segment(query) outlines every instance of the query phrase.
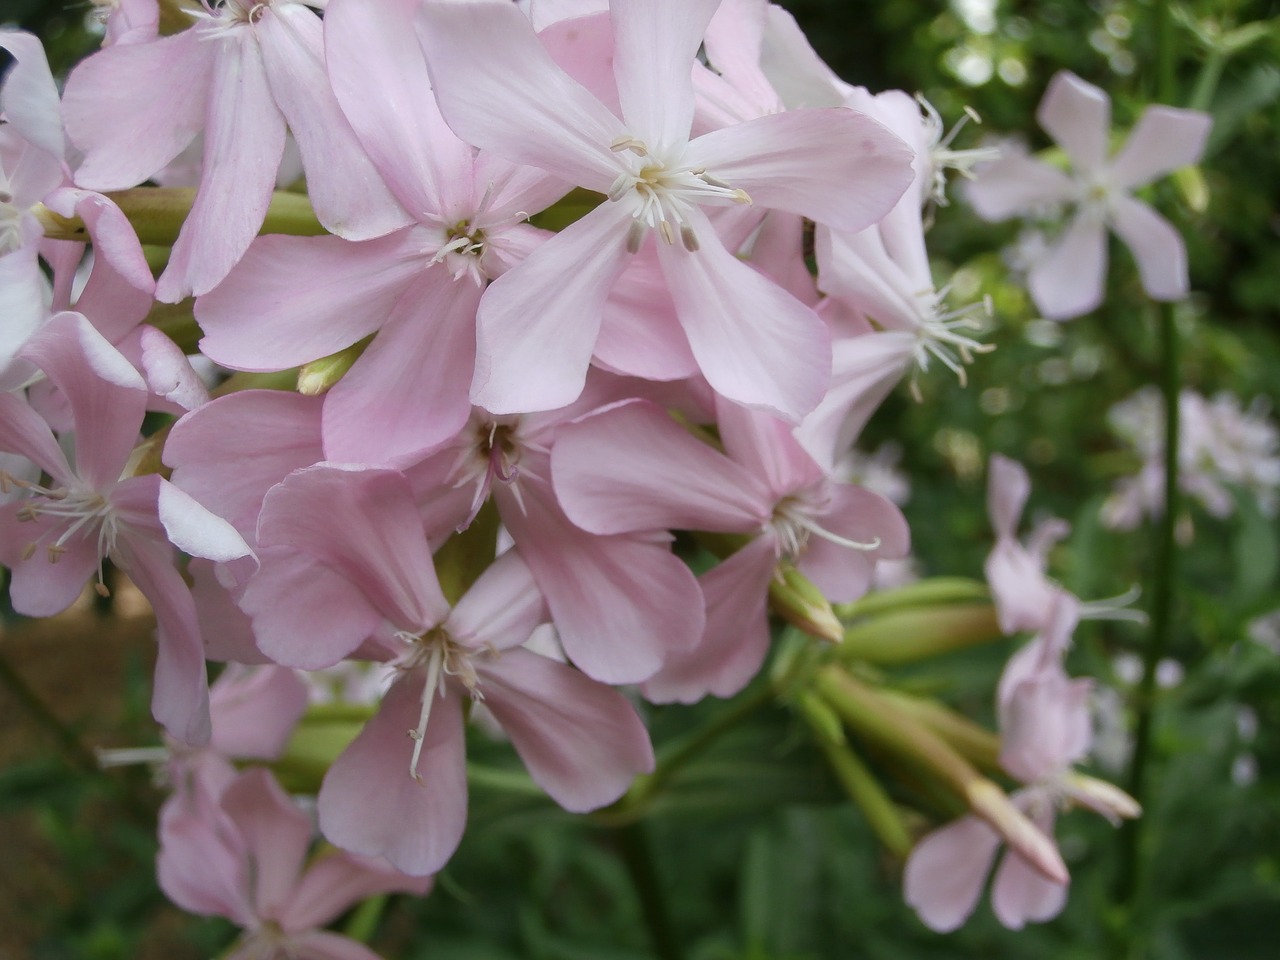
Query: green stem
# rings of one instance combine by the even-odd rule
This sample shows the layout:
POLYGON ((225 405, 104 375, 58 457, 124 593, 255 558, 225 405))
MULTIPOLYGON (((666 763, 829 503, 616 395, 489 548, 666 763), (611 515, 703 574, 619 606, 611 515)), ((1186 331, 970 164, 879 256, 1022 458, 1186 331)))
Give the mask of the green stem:
POLYGON ((615 835, 620 853, 638 897, 643 917, 658 960, 683 960, 683 951, 672 925, 646 831, 641 823, 635 822, 617 828, 615 835))
MULTIPOLYGON (((1127 777, 1127 791, 1144 809, 1149 807, 1145 797, 1151 758, 1157 667, 1167 648, 1172 625, 1174 592, 1177 564, 1176 524, 1178 511, 1179 347, 1172 306, 1165 304, 1160 307, 1162 351, 1162 391, 1166 413, 1164 477, 1165 507, 1155 532, 1155 552, 1151 596, 1151 629, 1143 654, 1143 673, 1135 697, 1135 721, 1134 744, 1127 777)), ((1119 835, 1121 860, 1117 881, 1117 901, 1132 906, 1141 884, 1142 838, 1145 820, 1140 818, 1127 822, 1119 835)))
POLYGON ((900 859, 905 859, 913 846, 913 839, 900 813, 880 783, 852 749, 837 726, 834 737, 831 723, 827 718, 830 709, 813 695, 805 695, 798 702, 800 712, 809 725, 815 739, 845 791, 862 812, 866 820, 884 847, 900 859))
MULTIPOLYGON (((1175 580, 1177 572, 1176 526, 1179 509, 1178 484, 1179 428, 1179 345, 1173 305, 1160 304, 1161 384, 1165 415, 1164 458, 1164 509, 1155 531, 1155 552, 1151 594, 1151 629, 1143 654, 1143 674, 1136 693, 1134 745, 1126 784, 1129 795, 1145 809, 1149 809, 1146 794, 1151 756, 1157 667, 1167 648, 1172 625, 1175 580)), ((1136 956, 1139 927, 1133 914, 1142 885, 1144 816, 1127 822, 1119 833, 1120 861, 1116 881, 1116 900, 1122 911, 1124 930, 1120 938, 1122 955, 1136 956)), ((1157 101, 1168 104, 1176 103, 1175 54, 1172 18, 1168 3, 1155 4, 1157 46, 1157 101)))

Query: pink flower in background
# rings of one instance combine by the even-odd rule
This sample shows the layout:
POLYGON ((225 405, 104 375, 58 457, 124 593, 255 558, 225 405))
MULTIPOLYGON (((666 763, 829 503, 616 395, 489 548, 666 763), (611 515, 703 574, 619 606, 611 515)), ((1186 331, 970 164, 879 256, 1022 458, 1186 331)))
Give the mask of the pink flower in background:
POLYGON ((1037 111, 1040 125, 1066 153, 1074 169, 1071 175, 1019 151, 1006 150, 1001 158, 975 169, 976 181, 968 185, 967 197, 979 215, 988 220, 1002 220, 1059 204, 1071 204, 1075 209, 1060 238, 1031 266, 1028 284, 1035 305, 1047 319, 1069 319, 1090 312, 1102 303, 1107 266, 1106 230, 1113 230, 1134 255, 1146 293, 1158 300, 1179 300, 1187 295, 1188 285, 1185 243, 1172 225, 1131 192, 1170 172, 1199 161, 1213 121, 1206 113, 1163 106, 1147 107, 1122 150, 1109 157, 1110 99, 1101 89, 1064 70, 1054 76, 1037 111))
POLYGON ((355 940, 321 929, 354 905, 381 892, 427 893, 433 880, 408 876, 382 861, 341 851, 322 851, 307 859, 314 832, 310 818, 290 800, 266 769, 252 769, 240 774, 218 794, 198 788, 182 806, 168 810, 161 824, 157 870, 160 887, 174 903, 193 913, 226 917, 244 929, 242 937, 225 957, 230 960, 378 960, 377 955, 355 940))

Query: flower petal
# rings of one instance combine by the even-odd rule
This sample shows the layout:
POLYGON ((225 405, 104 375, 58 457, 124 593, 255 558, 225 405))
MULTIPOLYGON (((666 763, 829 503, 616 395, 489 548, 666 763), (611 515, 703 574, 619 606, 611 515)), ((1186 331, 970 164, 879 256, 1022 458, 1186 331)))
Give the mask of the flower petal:
POLYGON ((409 766, 414 744, 405 732, 417 728, 424 682, 420 671, 395 683, 387 693, 378 712, 327 771, 318 798, 319 825, 326 838, 344 849, 370 856, 382 856, 404 872, 419 876, 438 872, 455 851, 466 825, 467 787, 461 705, 450 696, 434 705, 416 772, 418 780, 410 776, 409 766))
POLYGON ((906 863, 903 879, 905 902, 915 910, 924 924, 935 932, 946 933, 959 928, 973 912, 982 893, 984 882, 1000 843, 999 835, 985 823, 973 816, 965 816, 929 834, 917 843, 906 863))
POLYGON ((1074 318, 1090 312, 1100 305, 1103 300, 1107 265, 1107 240, 1105 226, 1101 218, 1088 210, 1083 210, 1071 221, 1064 234, 1029 271, 1028 287, 1037 309, 1048 319, 1063 320, 1074 318))
POLYGON ((1040 125, 1065 151, 1075 166, 1082 172, 1093 173, 1101 171, 1107 156, 1110 131, 1110 100, 1105 92, 1064 69, 1053 76, 1037 110, 1037 119, 1040 125))
MULTIPOLYGON (((177 302, 189 294, 204 295, 221 281, 244 254, 264 222, 285 144, 285 120, 273 101, 258 44, 250 34, 236 40, 222 42, 209 87, 201 181, 194 202, 173 247, 169 263, 157 284, 156 298, 164 302, 177 302)), ((103 54, 136 47, 108 48, 103 54)))
POLYGON ((868 116, 843 108, 815 110, 799 110, 765 116, 708 133, 689 144, 686 159, 734 187, 745 190, 757 206, 789 211, 840 230, 855 232, 880 221, 894 206, 913 181, 912 150, 888 128, 868 116))
POLYGON ((164 167, 192 141, 205 124, 205 108, 218 54, 218 44, 202 42, 197 30, 189 30, 151 42, 112 46, 99 51, 78 64, 67 79, 63 107, 67 130, 72 142, 86 154, 76 173, 76 185, 100 191, 134 187, 164 167))
POLYGON ((599 808, 621 797, 637 774, 651 772, 655 761, 647 732, 634 708, 621 693, 564 664, 521 649, 511 649, 494 662, 479 664, 486 704, 505 731, 535 781, 561 806, 575 813, 599 808))
POLYGON ((418 30, 441 112, 457 134, 467 142, 513 161, 541 168, 588 189, 606 194, 621 169, 609 146, 625 133, 622 123, 595 98, 563 72, 539 42, 532 26, 515 4, 493 0, 433 0, 422 5, 418 18, 418 30))
POLYGON ((474 403, 497 414, 552 410, 570 404, 581 394, 608 293, 626 264, 627 211, 619 205, 605 204, 551 238, 523 262, 490 284, 481 300, 477 320, 477 358, 471 396, 474 403))
POLYGON ((1187 257, 1184 241, 1176 228, 1147 204, 1127 196, 1114 196, 1111 202, 1111 226, 1136 259, 1144 290, 1155 300, 1174 301, 1186 298, 1188 291, 1187 257))
POLYGON ((267 236, 257 240, 221 284, 196 300, 195 315, 205 333, 199 347, 211 360, 236 369, 260 371, 286 369, 339 352, 380 327, 413 278, 423 270, 422 237, 416 230, 405 230, 372 241, 352 242, 335 237, 267 236))
POLYGON ((703 37, 720 0, 610 0, 610 15, 615 31, 614 71, 624 120, 629 131, 653 150, 660 152, 687 141, 693 116, 694 100, 692 72, 703 37))
POLYGON ((701 249, 695 252, 663 244, 658 249, 681 323, 703 374, 716 392, 738 404, 770 411, 794 424, 815 407, 827 390, 831 368, 830 338, 826 327, 811 309, 764 276, 732 255, 722 246, 702 211, 692 210, 688 220, 701 241, 701 249))
POLYGON ((1204 112, 1152 105, 1144 111, 1125 144, 1109 165, 1108 178, 1113 186, 1126 190, 1137 188, 1165 174, 1197 162, 1201 157, 1212 126, 1212 117, 1204 112))
POLYGON ((257 39, 273 99, 284 116, 300 152, 306 174, 307 193, 319 220, 331 232, 354 241, 384 235, 411 222, 411 217, 392 196, 355 135, 332 92, 325 65, 322 20, 301 3, 268 5, 256 25, 257 39))

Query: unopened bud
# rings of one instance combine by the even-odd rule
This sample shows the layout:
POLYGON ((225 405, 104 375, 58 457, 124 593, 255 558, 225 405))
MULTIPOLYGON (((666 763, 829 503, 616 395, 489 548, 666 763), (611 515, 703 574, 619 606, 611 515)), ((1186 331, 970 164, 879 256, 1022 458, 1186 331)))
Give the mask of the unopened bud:
POLYGON ((772 610, 781 618, 814 637, 834 643, 840 643, 845 630, 827 600, 816 586, 796 568, 787 562, 778 565, 777 574, 770 584, 769 595, 772 610))
POLYGON ((303 365, 299 370, 297 381, 297 392, 307 396, 318 396, 324 394, 338 382, 351 368, 363 353, 371 341, 372 337, 366 337, 355 344, 338 352, 303 365))

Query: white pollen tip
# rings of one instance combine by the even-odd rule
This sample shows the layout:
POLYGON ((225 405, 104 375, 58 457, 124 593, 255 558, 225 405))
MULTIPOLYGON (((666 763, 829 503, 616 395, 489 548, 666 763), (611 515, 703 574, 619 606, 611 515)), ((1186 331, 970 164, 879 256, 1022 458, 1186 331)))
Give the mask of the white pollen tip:
POLYGON ((105 584, 97 581, 94 585, 94 589, 98 596, 105 598, 109 598, 112 594, 105 584))

